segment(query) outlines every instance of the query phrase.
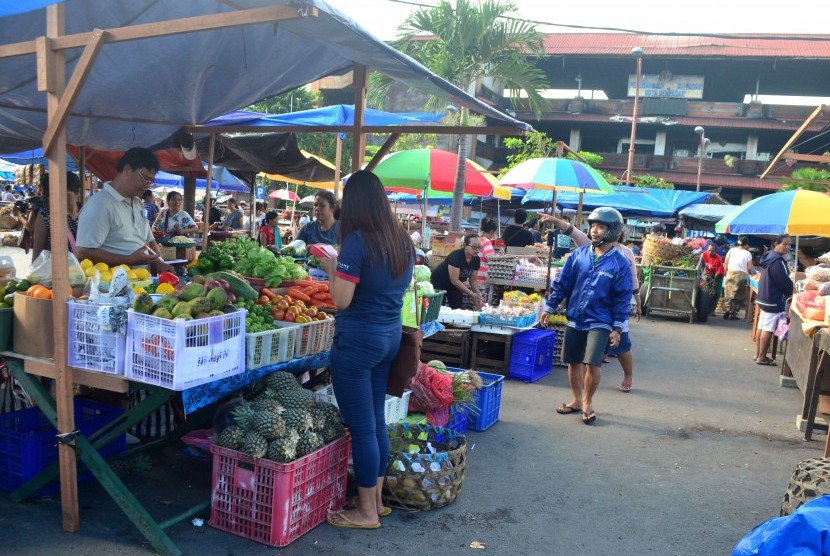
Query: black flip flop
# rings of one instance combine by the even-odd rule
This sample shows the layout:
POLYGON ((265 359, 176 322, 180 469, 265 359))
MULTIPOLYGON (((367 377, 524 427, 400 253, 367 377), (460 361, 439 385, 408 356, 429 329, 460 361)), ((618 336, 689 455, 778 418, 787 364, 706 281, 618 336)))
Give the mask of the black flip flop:
POLYGON ((568 406, 568 405, 564 403, 556 409, 557 414, 566 415, 574 413, 581 412, 581 408, 579 407, 568 406))
POLYGON ((766 358, 764 358, 760 360, 756 360, 756 364, 758 365, 769 366, 775 366, 776 364, 774 360, 764 357, 766 358))
POLYGON ((582 414, 582 422, 587 425, 591 425, 596 419, 596 413, 593 411, 587 412, 587 413, 583 411, 582 414))

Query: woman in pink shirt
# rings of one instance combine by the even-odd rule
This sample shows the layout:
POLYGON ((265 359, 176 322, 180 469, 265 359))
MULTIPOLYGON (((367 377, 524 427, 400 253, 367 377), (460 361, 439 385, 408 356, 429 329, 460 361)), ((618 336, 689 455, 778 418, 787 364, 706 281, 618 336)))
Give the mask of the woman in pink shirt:
POLYGON ((481 223, 480 239, 481 243, 481 249, 479 253, 480 263, 480 267, 478 272, 479 290, 482 291, 482 297, 486 299, 485 290, 485 284, 487 277, 487 260, 489 256, 496 253, 491 242, 495 237, 497 229, 497 225, 495 220, 484 218, 481 223))

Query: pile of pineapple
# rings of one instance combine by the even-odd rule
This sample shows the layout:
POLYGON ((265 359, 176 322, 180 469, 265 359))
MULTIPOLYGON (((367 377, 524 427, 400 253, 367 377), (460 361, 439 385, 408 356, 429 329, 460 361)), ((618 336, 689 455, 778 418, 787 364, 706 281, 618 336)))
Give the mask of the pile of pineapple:
POLYGON ((345 430, 341 422, 339 410, 333 405, 316 399, 311 391, 301 387, 294 376, 288 372, 277 371, 264 378, 264 390, 256 397, 235 407, 232 413, 234 424, 221 431, 214 439, 215 445, 243 452, 255 458, 263 458, 280 463, 287 463, 317 450, 345 434, 345 430))

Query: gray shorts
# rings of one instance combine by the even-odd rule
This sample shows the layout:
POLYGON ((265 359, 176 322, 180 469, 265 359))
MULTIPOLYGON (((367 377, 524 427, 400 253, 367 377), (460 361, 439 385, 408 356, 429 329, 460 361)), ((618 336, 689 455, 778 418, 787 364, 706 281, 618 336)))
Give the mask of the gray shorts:
POLYGON ((578 330, 567 326, 565 333, 563 349, 563 359, 565 363, 570 364, 584 363, 595 366, 601 366, 604 355, 608 346, 610 331, 605 329, 598 328, 587 331, 578 330))

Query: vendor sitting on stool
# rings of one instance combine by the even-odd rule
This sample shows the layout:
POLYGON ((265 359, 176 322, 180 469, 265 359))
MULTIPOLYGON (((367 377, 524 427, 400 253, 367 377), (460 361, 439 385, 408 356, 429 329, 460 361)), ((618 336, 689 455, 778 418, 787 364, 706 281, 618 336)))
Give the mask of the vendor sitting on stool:
POLYGON ((447 304, 454 309, 461 309, 463 305, 463 296, 467 293, 472 299, 476 310, 481 309, 483 302, 478 287, 477 273, 480 267, 480 259, 478 255, 481 248, 481 243, 478 234, 470 233, 463 237, 463 247, 452 252, 446 258, 432 273, 430 280, 435 289, 445 290, 447 304))

